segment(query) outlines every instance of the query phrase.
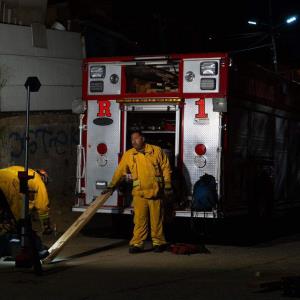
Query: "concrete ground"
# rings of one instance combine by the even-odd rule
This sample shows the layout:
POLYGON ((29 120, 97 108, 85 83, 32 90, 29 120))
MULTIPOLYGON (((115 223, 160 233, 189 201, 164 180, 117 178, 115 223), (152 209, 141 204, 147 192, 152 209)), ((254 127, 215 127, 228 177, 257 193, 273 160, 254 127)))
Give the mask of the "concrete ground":
MULTIPOLYGON (((70 299, 74 300, 101 299, 146 299, 244 299, 296 299, 283 296, 283 291, 281 287, 281 278, 291 276, 300 276, 300 234, 296 234, 279 238, 251 246, 237 246, 209 244, 205 246, 211 254, 175 255, 170 252, 156 253, 149 251, 139 254, 128 254, 127 240, 107 237, 92 237, 80 234, 67 245, 56 260, 51 264, 43 266, 44 272, 43 276, 37 276, 29 269, 15 269, 12 262, 0 262, 0 276, 1 286, 0 299, 70 299)), ((47 241, 51 245, 51 239, 47 241)))

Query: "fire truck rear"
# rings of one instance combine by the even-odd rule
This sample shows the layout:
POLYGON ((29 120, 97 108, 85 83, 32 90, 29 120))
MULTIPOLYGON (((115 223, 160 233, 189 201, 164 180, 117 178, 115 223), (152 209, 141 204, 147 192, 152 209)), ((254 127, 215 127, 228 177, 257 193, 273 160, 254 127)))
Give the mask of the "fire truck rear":
MULTIPOLYGON (((299 86, 280 78, 274 74, 256 66, 242 67, 231 65, 228 55, 223 53, 137 57, 93 58, 86 59, 83 64, 83 104, 78 102, 73 107, 80 115, 80 139, 77 156, 77 199, 73 211, 82 211, 107 187, 124 152, 131 148, 130 139, 130 132, 134 130, 142 130, 148 143, 158 145, 167 153, 172 166, 173 186, 175 192, 172 202, 172 208, 178 217, 201 217, 216 218, 239 214, 265 215, 299 205, 300 183, 300 159, 296 154, 300 149, 300 138, 299 104, 296 100, 300 95, 299 86), (216 183, 217 202, 202 210, 193 208, 193 195, 195 184, 205 174, 210 174, 216 183)), ((131 203, 130 180, 124 182, 99 211, 105 213, 132 213, 131 203)))

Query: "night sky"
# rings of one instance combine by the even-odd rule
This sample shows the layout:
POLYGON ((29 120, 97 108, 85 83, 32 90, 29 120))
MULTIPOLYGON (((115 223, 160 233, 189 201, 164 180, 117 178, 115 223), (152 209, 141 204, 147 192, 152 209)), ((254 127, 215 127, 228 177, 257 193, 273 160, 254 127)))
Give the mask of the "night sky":
MULTIPOLYGON (((181 2, 157 0, 145 1, 80 0, 75 2, 69 0, 69 4, 72 9, 73 18, 91 21, 104 28, 120 34, 127 42, 123 42, 112 45, 114 42, 93 36, 96 32, 90 33, 91 39, 90 44, 93 48, 92 54, 98 56, 152 54, 185 53, 228 51, 235 57, 258 62, 267 66, 272 64, 272 51, 269 45, 271 41, 268 26, 258 26, 254 27, 247 24, 248 19, 253 19, 270 24, 269 13, 269 0, 217 1, 179 1, 181 2)), ((275 34, 278 57, 278 61, 282 68, 293 69, 300 67, 300 19, 291 25, 282 25, 275 34)), ((273 25, 281 24, 288 16, 295 15, 300 16, 300 0, 272 0, 273 25)), ((48 2, 59 2, 54 0, 48 2)))
MULTIPOLYGON (((269 1, 249 0, 242 1, 191 1, 188 6, 189 1, 184 1, 181 5, 166 1, 144 3, 143 5, 132 2, 119 5, 114 10, 113 18, 120 27, 121 31, 130 39, 137 42, 142 52, 155 53, 176 53, 215 51, 231 51, 237 55, 264 61, 270 59, 271 51, 269 47, 252 50, 247 49, 254 48, 270 43, 270 37, 267 26, 258 26, 254 27, 247 24, 247 20, 252 19, 270 24, 269 13, 269 1)), ((276 34, 276 43, 278 50, 278 60, 283 63, 300 64, 300 19, 298 22, 288 26, 283 25, 276 34)), ((277 25, 282 23, 287 16, 300 14, 300 1, 293 0, 277 1, 272 1, 273 24, 277 25)))

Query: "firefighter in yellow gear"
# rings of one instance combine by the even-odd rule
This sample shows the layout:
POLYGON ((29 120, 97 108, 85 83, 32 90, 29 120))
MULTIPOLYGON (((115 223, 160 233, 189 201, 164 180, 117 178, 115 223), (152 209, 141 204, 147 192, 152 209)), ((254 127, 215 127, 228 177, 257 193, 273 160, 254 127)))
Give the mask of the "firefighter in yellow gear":
POLYGON ((161 252, 165 249, 167 244, 165 238, 163 230, 163 207, 162 200, 164 193, 171 192, 171 171, 169 161, 167 156, 161 148, 157 146, 145 143, 145 139, 141 131, 136 131, 131 134, 131 141, 133 148, 125 152, 117 168, 107 189, 103 193, 112 192, 118 185, 122 179, 130 174, 132 181, 132 188, 134 215, 134 227, 133 236, 129 244, 129 253, 136 253, 142 252, 148 233, 148 222, 150 217, 151 236, 152 240, 153 248, 155 252, 161 252))
MULTIPOLYGON (((43 170, 37 170, 29 169, 28 172, 29 176, 34 175, 34 178, 28 181, 29 192, 29 209, 31 213, 34 208, 37 212, 43 229, 43 234, 49 234, 53 231, 50 224, 49 211, 49 202, 47 190, 45 185, 48 181, 47 173, 43 170)), ((12 213, 17 221, 21 218, 22 209, 23 205, 23 195, 19 191, 19 184, 18 171, 24 171, 24 167, 18 166, 11 166, 11 167, 0 169, 0 189, 3 193, 10 208, 12 213)))

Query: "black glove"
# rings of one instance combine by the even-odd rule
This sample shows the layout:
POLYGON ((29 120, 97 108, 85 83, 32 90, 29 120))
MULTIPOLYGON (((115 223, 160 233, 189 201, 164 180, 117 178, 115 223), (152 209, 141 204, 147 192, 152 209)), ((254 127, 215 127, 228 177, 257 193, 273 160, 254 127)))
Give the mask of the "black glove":
POLYGON ((50 220, 51 219, 47 218, 43 220, 42 219, 42 224, 43 230, 42 234, 44 235, 48 235, 52 234, 53 230, 51 226, 50 220))
POLYGON ((173 189, 171 188, 165 188, 164 191, 164 195, 167 197, 171 197, 173 194, 173 189))
POLYGON ((44 229, 42 233, 44 235, 49 235, 53 233, 53 229, 51 227, 48 227, 44 228, 44 229))
POLYGON ((107 188, 100 193, 103 195, 109 193, 111 196, 113 194, 114 190, 113 188, 109 187, 107 188))

